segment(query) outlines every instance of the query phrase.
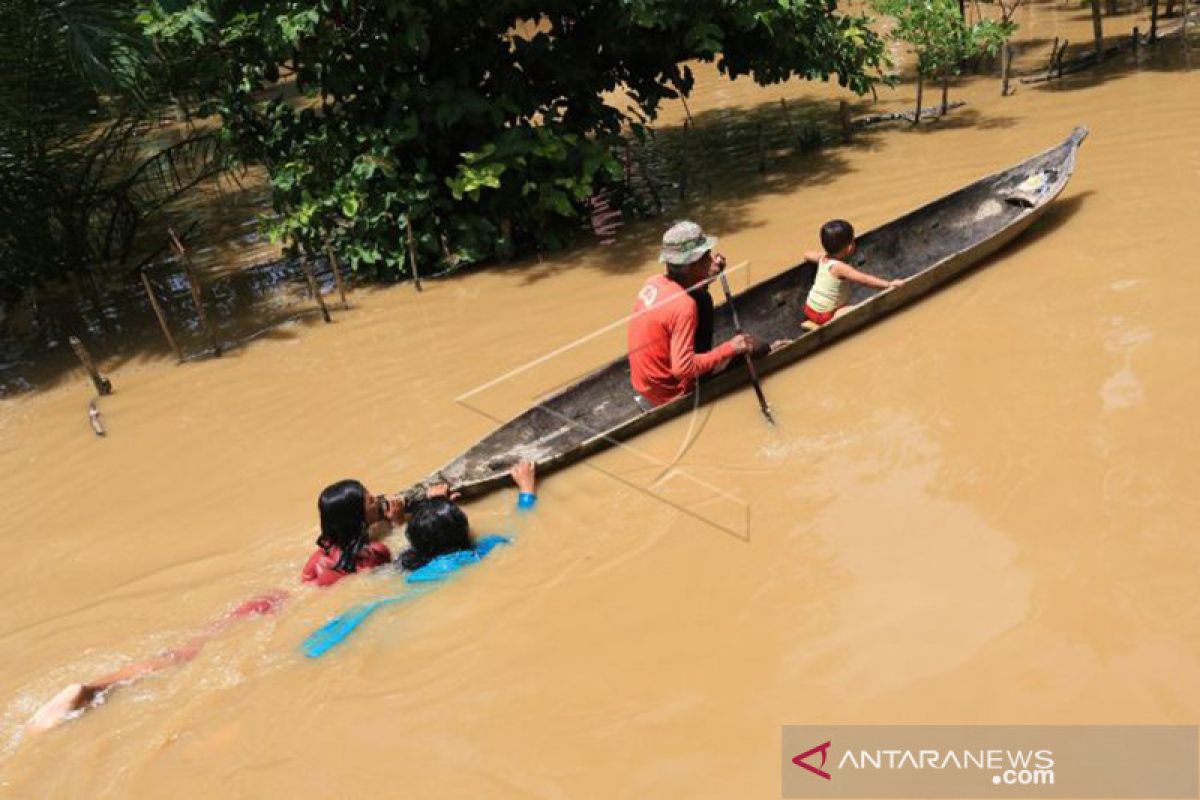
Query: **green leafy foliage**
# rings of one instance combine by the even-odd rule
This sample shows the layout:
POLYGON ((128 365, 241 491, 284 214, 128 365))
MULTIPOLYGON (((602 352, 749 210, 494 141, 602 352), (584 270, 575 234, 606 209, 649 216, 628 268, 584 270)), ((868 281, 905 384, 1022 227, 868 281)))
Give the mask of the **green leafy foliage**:
POLYGON ((1016 25, 1006 19, 1001 21, 987 19, 968 25, 962 17, 956 0, 875 0, 874 7, 879 13, 892 17, 895 25, 891 33, 892 37, 911 46, 916 57, 918 74, 923 79, 940 80, 959 75, 965 62, 982 54, 995 55, 1016 29, 1016 25))
POLYGON ((271 175, 275 212, 267 224, 272 235, 314 250, 329 240, 354 268, 382 276, 400 276, 409 270, 409 231, 418 263, 452 265, 565 244, 578 229, 586 198, 622 177, 620 136, 654 118, 662 100, 688 94, 693 80, 688 61, 714 61, 724 73, 770 83, 792 78, 833 79, 859 93, 868 91, 884 59, 882 43, 862 17, 838 14, 834 0, 616 0, 585 2, 427 0, 145 0, 140 19, 157 48, 192 67, 196 89, 223 118, 225 135, 243 160, 263 163, 271 175))
POLYGON ((146 140, 152 109, 168 95, 160 70, 166 66, 155 58, 135 20, 132 0, 0 0, 0 300, 13 300, 25 287, 93 268, 128 251, 139 222, 207 174, 222 160, 217 136, 200 134, 172 144, 151 145, 146 140))

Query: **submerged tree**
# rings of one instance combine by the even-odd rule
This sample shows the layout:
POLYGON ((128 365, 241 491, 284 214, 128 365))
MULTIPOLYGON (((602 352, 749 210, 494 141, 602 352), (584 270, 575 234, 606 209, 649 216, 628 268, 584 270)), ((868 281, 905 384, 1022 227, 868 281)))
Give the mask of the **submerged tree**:
POLYGON ((694 83, 688 60, 713 61, 730 77, 749 75, 761 83, 833 77, 859 94, 868 91, 885 56, 866 19, 837 13, 835 0, 636 0, 580 2, 425 0, 295 0, 268 2, 227 0, 149 1, 141 18, 160 47, 186 55, 206 77, 200 88, 214 97, 228 136, 242 158, 264 164, 270 172, 277 216, 269 225, 273 235, 313 250, 330 241, 356 269, 383 275, 404 275, 412 261, 450 265, 562 244, 577 231, 586 198, 622 176, 619 138, 628 128, 639 134, 665 99, 687 94, 694 83))
POLYGON ((955 0, 875 0, 874 7, 881 13, 893 18, 895 23, 891 36, 912 47, 917 63, 917 94, 914 124, 919 123, 925 80, 931 80, 942 84, 942 111, 947 110, 949 79, 962 73, 964 63, 982 54, 994 56, 1017 28, 1010 19, 996 20, 984 19, 969 25, 959 13, 955 0))
POLYGON ((1012 35, 1019 28, 1013 21, 1016 13, 1023 4, 1025 0, 985 0, 985 2, 994 2, 999 10, 999 22, 1001 26, 1004 40, 1001 47, 1001 71, 1002 96, 1007 96, 1009 92, 1009 73, 1011 68, 1012 50, 1008 42, 1012 35))
POLYGON ((116 0, 0 0, 0 300, 13 300, 25 287, 90 269, 110 258, 128 251, 139 221, 199 177, 215 159, 215 137, 203 135, 163 149, 145 144, 147 118, 164 88, 135 18, 133 3, 116 0))

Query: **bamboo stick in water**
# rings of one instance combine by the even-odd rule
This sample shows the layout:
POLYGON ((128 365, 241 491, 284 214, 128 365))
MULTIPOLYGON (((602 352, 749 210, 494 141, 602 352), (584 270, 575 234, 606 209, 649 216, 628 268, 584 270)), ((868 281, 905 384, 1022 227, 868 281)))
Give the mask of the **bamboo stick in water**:
POLYGON ((179 362, 183 361, 182 353, 171 333, 163 310, 154 292, 153 286, 143 268, 139 273, 147 296, 165 337, 171 349, 179 362))
POLYGON ((311 292, 316 301, 325 323, 332 323, 331 316, 322 296, 319 286, 316 281, 307 256, 303 255, 300 258, 300 264, 311 292))
POLYGON ((415 245, 415 239, 412 226, 411 217, 407 217, 406 222, 407 244, 411 270, 414 278, 415 287, 419 292, 423 290, 416 260, 415 245))
POLYGON ((325 246, 325 250, 329 264, 333 274, 336 286, 339 292, 342 308, 347 310, 348 304, 345 286, 336 254, 330 244, 326 241, 325 246))
POLYGON ((188 280, 192 298, 209 346, 215 356, 220 357, 222 353, 211 326, 204 308, 201 290, 191 259, 183 245, 172 228, 168 227, 168 232, 175 250, 180 257, 188 280))
POLYGON ((113 390, 111 382, 100 374, 89 351, 80 339, 75 336, 70 336, 68 340, 77 357, 92 381, 99 395, 104 396, 111 394, 113 390))

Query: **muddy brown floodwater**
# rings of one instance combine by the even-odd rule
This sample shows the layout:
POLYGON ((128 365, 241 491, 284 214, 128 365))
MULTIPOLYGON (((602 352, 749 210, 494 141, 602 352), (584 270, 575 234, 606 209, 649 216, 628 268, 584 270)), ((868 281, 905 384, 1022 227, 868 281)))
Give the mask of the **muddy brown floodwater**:
MULTIPOLYGON (((759 280, 789 266, 827 216, 849 216, 862 230, 1059 141, 1078 123, 1092 127, 1073 181, 1040 225, 954 286, 765 381, 780 426, 764 428, 751 394, 742 392, 545 481, 537 514, 523 521, 514 546, 415 604, 378 613, 348 644, 317 661, 299 656, 298 642, 336 611, 396 589, 395 574, 362 575, 323 592, 298 586, 297 575, 316 535, 315 495, 326 482, 353 475, 382 490, 407 485, 475 440, 501 415, 622 348, 620 329, 457 404, 455 398, 623 315, 654 261, 659 222, 623 228, 615 244, 412 287, 358 291, 333 326, 291 324, 218 360, 179 366, 155 357, 125 361, 112 376, 118 392, 100 403, 110 436, 93 438, 83 413, 89 393, 81 377, 1 403, 0 795, 8 797, 778 797, 780 726, 786 723, 1194 723, 1200 714, 1200 505, 1195 316, 1200 289, 1193 273, 1200 209, 1200 71, 1185 71, 1173 46, 1001 101, 995 78, 970 79, 954 93, 971 104, 948 120, 918 130, 883 130, 812 156, 789 158, 683 210, 715 229, 731 262, 752 261, 737 280, 759 280), (160 652, 253 593, 278 586, 294 592, 278 616, 239 623, 190 662, 115 693, 102 708, 39 737, 22 736, 21 723, 60 686, 160 652)), ((691 112, 729 115, 788 98, 836 97, 834 90, 800 84, 765 89, 704 75, 691 112)), ((1034 7, 1022 36, 1047 42, 1060 26, 1082 42, 1087 11, 1034 7)), ((478 532, 507 526, 511 493, 469 506, 478 532)), ((889 108, 912 102, 908 84, 882 98, 889 108)))

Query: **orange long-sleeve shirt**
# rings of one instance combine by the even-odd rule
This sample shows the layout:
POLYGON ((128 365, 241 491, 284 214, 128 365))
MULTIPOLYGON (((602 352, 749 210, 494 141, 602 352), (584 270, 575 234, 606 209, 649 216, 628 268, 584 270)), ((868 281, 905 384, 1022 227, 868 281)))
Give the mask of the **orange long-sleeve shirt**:
POLYGON ((707 353, 694 353, 694 340, 697 318, 696 303, 679 284, 660 274, 648 279, 638 294, 628 328, 627 337, 632 387, 654 405, 661 405, 691 391, 698 377, 719 368, 735 354, 732 344, 726 341, 707 353))

